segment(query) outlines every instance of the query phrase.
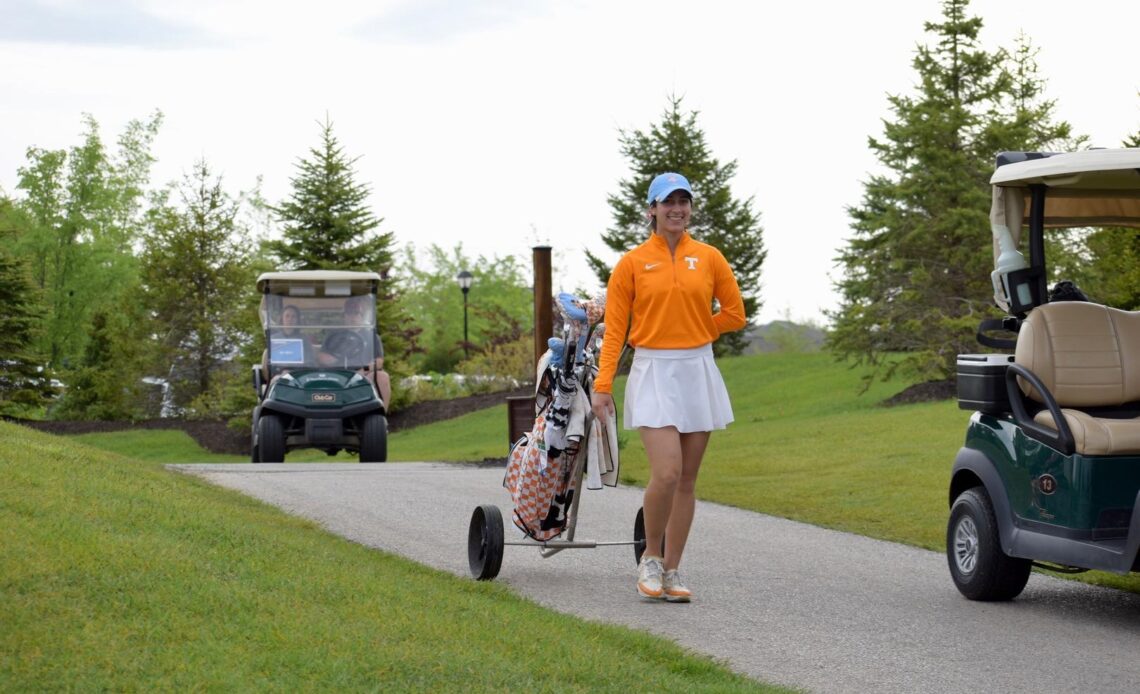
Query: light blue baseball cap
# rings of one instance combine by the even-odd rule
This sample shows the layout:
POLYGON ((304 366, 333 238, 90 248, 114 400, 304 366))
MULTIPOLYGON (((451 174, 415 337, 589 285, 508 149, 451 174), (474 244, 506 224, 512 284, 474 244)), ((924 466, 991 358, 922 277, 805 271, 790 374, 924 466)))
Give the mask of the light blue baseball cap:
POLYGON ((669 194, 677 190, 683 190, 692 198, 693 194, 688 180, 680 174, 669 172, 660 174, 654 178, 649 187, 648 194, 648 203, 651 204, 665 200, 669 194))

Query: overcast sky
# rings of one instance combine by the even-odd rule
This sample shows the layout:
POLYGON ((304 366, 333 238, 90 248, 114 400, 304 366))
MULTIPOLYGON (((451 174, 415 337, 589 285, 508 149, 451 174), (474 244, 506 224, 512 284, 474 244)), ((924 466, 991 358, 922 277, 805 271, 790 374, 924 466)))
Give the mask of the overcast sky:
MULTIPOLYGON (((783 317, 818 320, 836 304, 834 256, 850 234, 846 207, 860 203, 862 184, 877 165, 865 143, 882 132, 889 93, 914 93, 914 47, 929 40, 922 22, 941 20, 940 0, 772 3, 593 0, 321 0, 0 0, 0 189, 11 196, 27 147, 66 148, 78 143, 85 111, 100 123, 105 143, 112 144, 127 121, 161 110, 166 118, 154 147, 156 184, 177 179, 204 157, 232 191, 248 189, 262 176, 265 197, 275 202, 287 195, 296 160, 319 142, 319 123, 327 113, 347 154, 358 157, 358 178, 373 187, 372 207, 400 244, 463 246, 468 255, 531 257, 533 245, 554 247, 556 289, 595 285, 583 259, 585 247, 612 261, 600 237, 611 222, 606 197, 629 171, 618 150, 618 129, 646 129, 659 120, 671 93, 684 97, 683 108, 696 111, 715 157, 739 162, 732 193, 755 201, 769 254, 762 273, 760 323, 783 317)), ((983 46, 1011 46, 1020 31, 1031 37, 1057 113, 1098 146, 1114 147, 1140 128, 1140 63, 1135 50, 1140 1, 974 0, 969 11, 984 18, 983 46)), ((979 243, 988 244, 988 230, 979 229, 979 243)))

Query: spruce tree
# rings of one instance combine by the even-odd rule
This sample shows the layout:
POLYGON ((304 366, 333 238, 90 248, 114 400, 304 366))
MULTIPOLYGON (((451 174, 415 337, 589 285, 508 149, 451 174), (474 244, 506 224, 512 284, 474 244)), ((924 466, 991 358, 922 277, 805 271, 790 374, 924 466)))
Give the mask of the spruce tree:
POLYGON ((129 420, 150 414, 159 415, 159 408, 147 409, 147 391, 142 379, 146 376, 144 355, 148 349, 145 322, 136 292, 123 295, 117 310, 102 307, 96 310, 91 319, 84 351, 76 366, 63 371, 59 377, 68 385, 62 396, 51 410, 52 419, 105 420, 129 420))
MULTIPOLYGON (((630 176, 620 181, 618 192, 607 197, 614 223, 602 236, 603 242, 613 251, 624 253, 645 241, 650 233, 646 218, 648 186, 655 176, 666 171, 681 172, 689 181, 696 195, 689 230, 695 239, 711 244, 720 250, 732 268, 743 295, 748 326, 752 326, 761 303, 759 297, 761 269, 766 256, 758 213, 753 210, 753 198, 742 200, 733 197, 729 185, 737 170, 737 162, 733 160, 723 164, 713 157, 697 120, 699 112, 683 113, 680 98, 673 96, 659 123, 653 124, 648 131, 620 131, 619 140, 621 152, 630 163, 630 176)), ((739 354, 748 343, 743 331, 723 335, 715 345, 717 353, 739 354)), ((587 260, 602 284, 608 283, 611 267, 587 250, 587 260)))
MULTIPOLYGON (((309 150, 309 158, 297 162, 297 175, 291 179, 292 191, 291 197, 272 209, 283 225, 283 239, 269 242, 269 250, 278 260, 280 270, 340 270, 377 272, 381 277, 376 303, 377 326, 385 348, 385 369, 390 373, 394 386, 407 371, 408 356, 416 349, 415 340, 419 331, 401 307, 397 284, 393 272, 395 235, 391 232, 375 233, 383 219, 375 217, 367 203, 370 187, 357 181, 354 165, 358 158, 349 158, 333 133, 332 123, 327 118, 321 126, 321 140, 318 146, 309 150)), ((392 405, 399 406, 403 397, 394 387, 392 405)))
POLYGON ((53 392, 49 373, 43 369, 45 359, 36 350, 38 333, 44 312, 39 291, 32 281, 26 262, 9 251, 14 234, 13 222, 16 213, 9 200, 0 198, 0 304, 3 308, 0 312, 0 414, 11 416, 38 414, 37 410, 45 405, 53 392))
POLYGON ((887 173, 873 175, 866 184, 862 203, 848 210, 855 233, 837 259, 845 274, 837 284, 842 297, 839 309, 828 313, 834 324, 827 343, 837 356, 876 366, 871 377, 889 378, 899 366, 911 377, 940 381, 953 375, 957 353, 978 350, 973 337, 980 319, 998 315, 992 304, 992 246, 988 215, 991 197, 989 181, 997 154, 1004 150, 1033 149, 1067 141, 1069 125, 1051 123, 1052 102, 1041 100, 1042 83, 1037 77, 1032 48, 1024 40, 1017 54, 984 51, 977 40, 983 20, 966 15, 968 0, 945 0, 943 22, 924 24, 934 45, 919 45, 913 63, 919 83, 916 94, 888 96, 895 119, 884 123, 883 139, 869 138, 869 145, 887 173), (883 360, 891 352, 905 352, 902 360, 883 360))
POLYGON ((380 234, 374 233, 382 221, 374 216, 367 203, 370 187, 357 181, 354 166, 358 158, 350 159, 333 134, 331 122, 327 120, 322 125, 320 145, 309 150, 309 157, 296 163, 297 175, 290 179, 292 190, 291 196, 273 209, 283 225, 283 239, 271 243, 271 248, 279 260, 281 270, 335 270, 374 271, 391 266, 393 234, 389 232, 380 234))
POLYGON ((1140 130, 1139 130, 1127 138, 1122 143, 1124 147, 1131 148, 1140 148, 1140 130))
POLYGON ((248 232, 239 220, 241 198, 235 199, 223 189, 220 178, 214 178, 206 162, 202 160, 173 192, 179 197, 176 203, 164 200, 152 211, 142 259, 142 276, 145 287, 144 299, 153 319, 160 346, 158 363, 164 376, 168 367, 177 405, 183 405, 211 388, 219 365, 228 360, 242 344, 252 338, 242 328, 254 288, 248 232))

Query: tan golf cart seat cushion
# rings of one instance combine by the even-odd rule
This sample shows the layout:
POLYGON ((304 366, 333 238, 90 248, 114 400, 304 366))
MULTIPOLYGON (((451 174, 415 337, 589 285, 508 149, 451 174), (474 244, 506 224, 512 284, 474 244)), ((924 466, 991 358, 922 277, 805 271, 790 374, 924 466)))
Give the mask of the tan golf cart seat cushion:
MULTIPOLYGON (((1140 418, 1118 418, 1098 417, 1081 410, 1085 408, 1119 406, 1140 401, 1140 313, 1123 311, 1088 302, 1056 302, 1037 307, 1030 312, 1019 331, 1014 361, 1032 371, 1053 394, 1072 431, 1078 453, 1089 455, 1140 454, 1140 418)), ((1049 410, 1043 410, 1035 415, 1035 422, 1052 429, 1056 428, 1049 410)), ((1041 395, 1024 381, 1019 381, 1023 392, 1036 402, 1043 402, 1041 395)))

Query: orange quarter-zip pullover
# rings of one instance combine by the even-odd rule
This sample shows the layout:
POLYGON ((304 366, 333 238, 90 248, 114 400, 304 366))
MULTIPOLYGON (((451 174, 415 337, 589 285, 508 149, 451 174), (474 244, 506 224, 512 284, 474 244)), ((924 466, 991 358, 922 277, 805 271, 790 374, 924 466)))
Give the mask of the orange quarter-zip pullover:
POLYGON ((599 370, 594 383, 594 391, 610 393, 623 343, 627 341, 631 346, 655 349, 686 349, 703 346, 715 340, 723 333, 738 330, 746 324, 743 300, 734 274, 721 252, 713 246, 694 240, 686 230, 671 255, 666 239, 656 233, 622 257, 612 272, 607 289, 605 313, 606 332, 599 361, 599 370), (715 298, 721 307, 713 314, 711 301, 715 298), (628 338, 622 341, 628 326, 628 338))

